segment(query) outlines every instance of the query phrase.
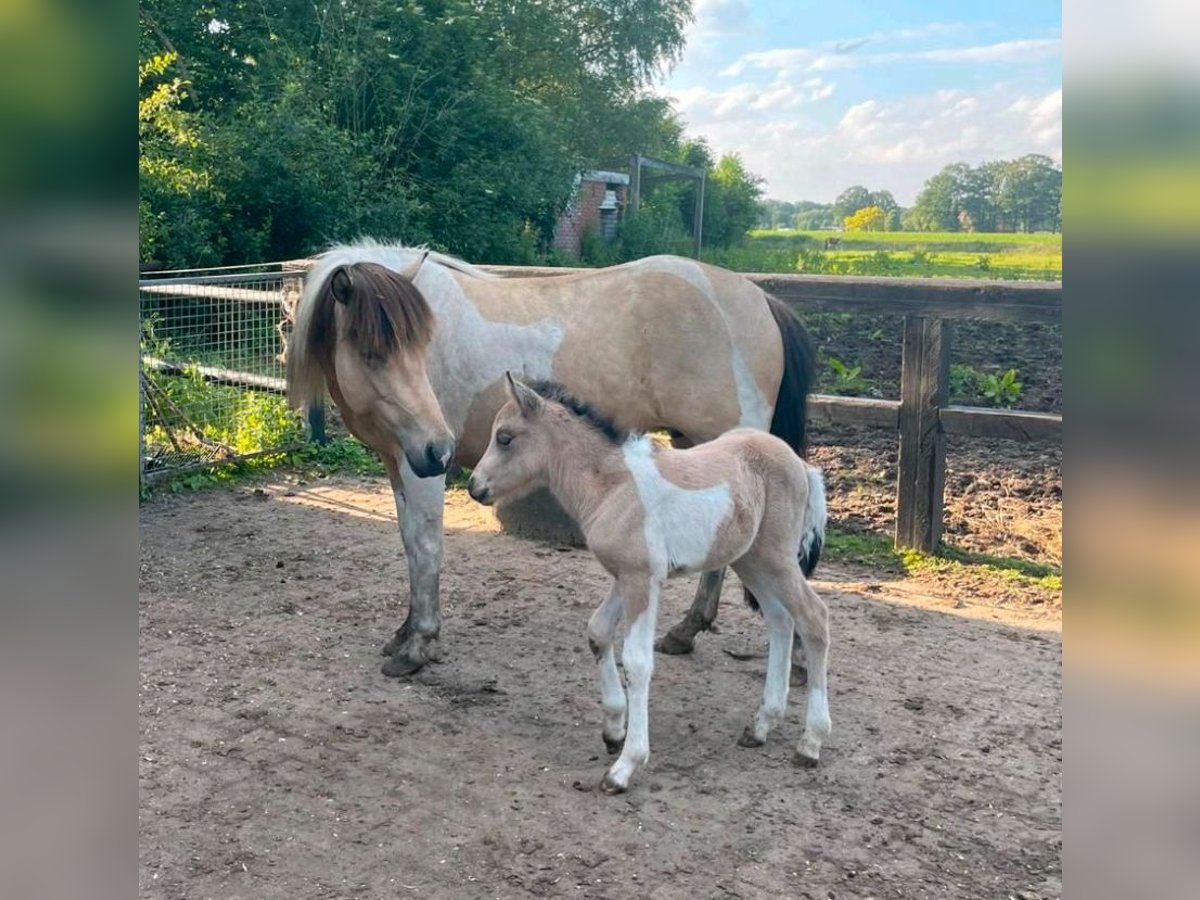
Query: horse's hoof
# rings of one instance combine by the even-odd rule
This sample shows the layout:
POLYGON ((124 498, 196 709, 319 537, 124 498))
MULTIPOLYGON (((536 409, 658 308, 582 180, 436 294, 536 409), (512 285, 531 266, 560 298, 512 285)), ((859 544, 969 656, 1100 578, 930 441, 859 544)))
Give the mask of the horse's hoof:
POLYGON ((806 667, 800 664, 793 663, 791 670, 790 681, 790 685, 796 687, 806 686, 808 682, 808 673, 806 667))
POLYGON ((817 757, 808 755, 807 753, 797 750, 794 754, 792 759, 793 765, 799 768, 806 768, 810 769, 818 766, 819 762, 817 757))
POLYGON ((381 655, 387 657, 393 656, 399 644, 399 640, 395 637, 392 637, 381 649, 381 655))
POLYGON ((600 787, 603 792, 610 795, 614 795, 624 793, 627 789, 627 785, 619 784, 612 776, 610 771, 602 779, 600 787))
POLYGON ((765 740, 758 738, 751 726, 747 726, 737 741, 738 746, 749 748, 761 747, 765 744, 765 740))
POLYGON ((617 754, 623 749, 624 743, 624 738, 614 739, 602 734, 603 741, 604 741, 608 754, 617 754))
POLYGON ((383 675, 391 677, 405 677, 414 674, 424 667, 429 660, 427 657, 415 658, 397 651, 390 655, 380 668, 383 675))
POLYGON ((676 635, 673 631, 669 631, 655 643, 655 649, 659 652, 669 655, 685 655, 694 652, 694 638, 683 638, 676 635))

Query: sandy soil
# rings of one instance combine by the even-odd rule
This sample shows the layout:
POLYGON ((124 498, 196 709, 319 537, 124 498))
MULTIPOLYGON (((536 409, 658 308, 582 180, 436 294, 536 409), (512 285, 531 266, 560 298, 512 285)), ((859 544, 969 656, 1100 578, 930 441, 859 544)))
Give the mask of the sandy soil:
MULTIPOLYGON (((741 750, 734 742, 756 706, 763 675, 763 630, 728 585, 718 634, 702 636, 693 657, 659 657, 652 690, 652 759, 627 796, 609 797, 595 790, 607 760, 599 732, 598 690, 583 627, 607 580, 586 552, 532 544, 498 533, 491 515, 457 494, 447 515, 444 658, 407 682, 380 676, 378 648, 398 622, 407 579, 388 492, 380 483, 344 479, 297 485, 281 478, 265 486, 157 498, 143 505, 140 610, 140 895, 153 898, 464 897, 1053 897, 1061 894, 1061 624, 1051 610, 1017 610, 924 595, 912 585, 827 566, 816 584, 832 607, 831 708, 835 729, 818 770, 798 770, 789 761, 801 729, 803 688, 794 690, 789 718, 763 749, 741 750)), ((667 594, 660 631, 683 612, 694 585, 676 580, 667 594)))

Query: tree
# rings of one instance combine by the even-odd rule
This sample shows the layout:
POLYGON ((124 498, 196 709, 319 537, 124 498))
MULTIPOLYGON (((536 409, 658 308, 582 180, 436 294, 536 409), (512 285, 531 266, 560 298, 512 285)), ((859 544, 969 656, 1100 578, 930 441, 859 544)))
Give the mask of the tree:
POLYGON ((214 5, 172 0, 140 0, 140 60, 147 60, 165 51, 177 53, 176 71, 188 92, 178 100, 197 136, 197 149, 158 142, 155 157, 185 164, 202 149, 210 184, 207 204, 203 192, 169 194, 143 178, 144 221, 160 262, 185 266, 293 257, 363 233, 423 242, 482 261, 505 261, 523 252, 521 240, 531 226, 545 238, 569 196, 575 172, 638 152, 670 155, 681 143, 682 132, 667 103, 646 90, 655 74, 678 57, 691 10, 688 0, 546 0, 537 4, 490 0, 282 0, 269 4, 240 0, 214 5), (191 218, 203 240, 182 241, 178 222, 191 218))
POLYGON ((877 206, 868 206, 860 209, 844 219, 844 225, 847 231, 883 231, 887 220, 887 213, 881 208, 877 206))
POLYGON ((1001 164, 997 172, 995 195, 999 213, 1007 227, 1020 231, 1055 230, 1060 227, 1059 212, 1061 205, 1062 173, 1050 158, 1035 154, 1029 154, 1011 162, 1001 164))
POLYGON ((852 215, 860 209, 872 205, 872 195, 866 188, 860 185, 855 185, 843 191, 835 200, 832 207, 832 213, 839 222, 852 215))

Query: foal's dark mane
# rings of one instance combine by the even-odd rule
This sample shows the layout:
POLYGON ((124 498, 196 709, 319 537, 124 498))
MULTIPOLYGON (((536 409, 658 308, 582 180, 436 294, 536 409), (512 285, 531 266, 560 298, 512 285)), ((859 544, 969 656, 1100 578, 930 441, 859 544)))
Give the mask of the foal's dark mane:
POLYGON ((560 404, 600 433, 607 441, 615 445, 623 444, 632 434, 628 431, 618 428, 612 420, 599 412, 593 407, 573 395, 559 383, 547 380, 540 380, 529 383, 528 386, 543 398, 560 404))
POLYGON ((386 359, 402 346, 422 346, 432 339, 434 316, 425 298, 410 280, 385 266, 369 262, 357 262, 340 267, 327 278, 316 300, 316 307, 309 337, 309 351, 319 358, 331 359, 337 339, 335 315, 336 304, 341 303, 348 314, 346 337, 355 344, 360 353, 369 358, 386 359), (340 300, 334 291, 335 278, 343 285, 340 300))

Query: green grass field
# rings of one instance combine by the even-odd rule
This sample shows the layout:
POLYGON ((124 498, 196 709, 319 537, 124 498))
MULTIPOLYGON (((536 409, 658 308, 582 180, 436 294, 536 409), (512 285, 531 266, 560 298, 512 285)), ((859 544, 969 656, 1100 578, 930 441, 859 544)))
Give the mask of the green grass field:
POLYGON ((899 277, 947 277, 1053 281, 1062 278, 1062 234, 1010 234, 887 232, 820 232, 756 230, 739 246, 705 252, 705 260, 739 271, 790 272, 843 275, 877 275, 899 277), (840 247, 825 250, 826 238, 840 238, 840 247))

